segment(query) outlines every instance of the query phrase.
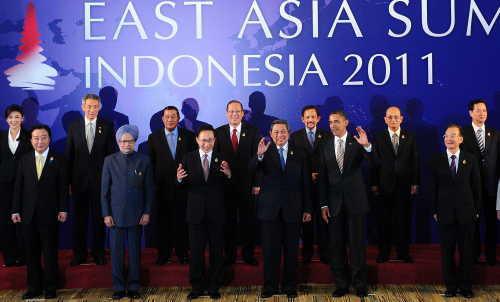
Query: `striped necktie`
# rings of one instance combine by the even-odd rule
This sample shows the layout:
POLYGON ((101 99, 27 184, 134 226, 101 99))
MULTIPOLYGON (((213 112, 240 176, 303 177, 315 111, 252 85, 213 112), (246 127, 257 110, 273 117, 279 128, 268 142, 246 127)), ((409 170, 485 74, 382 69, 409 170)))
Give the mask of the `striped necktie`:
POLYGON ((337 155, 337 160, 341 174, 343 172, 343 168, 344 154, 343 142, 342 139, 340 139, 338 140, 337 155))

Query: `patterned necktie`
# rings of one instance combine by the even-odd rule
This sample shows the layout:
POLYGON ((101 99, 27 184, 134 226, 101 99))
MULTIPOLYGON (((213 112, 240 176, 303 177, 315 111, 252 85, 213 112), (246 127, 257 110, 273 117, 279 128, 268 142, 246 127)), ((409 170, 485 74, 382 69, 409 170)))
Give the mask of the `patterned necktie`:
POLYGON ((451 163, 450 167, 453 180, 454 181, 455 181, 457 172, 456 171, 456 165, 455 160, 456 156, 454 155, 452 155, 451 158, 451 163))
POLYGON ((477 138, 479 146, 482 155, 483 154, 484 156, 485 145, 484 145, 482 129, 480 127, 477 132, 477 138))
POLYGON ((90 154, 93 145, 94 139, 94 134, 93 125, 90 121, 89 126, 89 128, 87 136, 87 140, 88 150, 90 154))
POLYGON ((398 137, 397 133, 393 133, 392 138, 392 142, 395 154, 397 155, 398 145, 399 147, 398 141, 398 137))
POLYGON ((39 180, 43 169, 42 156, 43 155, 38 155, 38 160, 36 166, 37 173, 37 177, 39 180))
POLYGON ((208 155, 206 154, 203 155, 203 160, 202 164, 204 176, 206 181, 208 180, 209 172, 209 168, 208 155))
POLYGON ((169 148, 171 152, 173 158, 175 161, 175 145, 173 137, 173 133, 168 133, 168 142, 169 148))
POLYGON ((337 155, 337 160, 341 174, 343 172, 343 168, 344 154, 343 142, 342 139, 340 139, 338 140, 337 155))
POLYGON ((308 134, 308 139, 310 144, 311 150, 312 151, 314 147, 313 134, 314 133, 310 130, 308 134))
POLYGON ((285 166, 285 162, 283 154, 284 149, 283 148, 279 148, 280 158, 281 163, 283 171, 284 171, 285 166))
POLYGON ((232 144, 235 155, 236 155, 238 147, 238 141, 236 131, 237 133, 237 129, 233 129, 232 136, 232 144))

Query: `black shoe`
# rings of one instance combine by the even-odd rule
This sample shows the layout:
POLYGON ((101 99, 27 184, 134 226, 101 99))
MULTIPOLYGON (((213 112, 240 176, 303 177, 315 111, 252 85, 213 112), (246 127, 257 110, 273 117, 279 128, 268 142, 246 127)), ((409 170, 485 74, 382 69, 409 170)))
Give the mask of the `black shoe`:
POLYGON ((221 293, 220 295, 219 291, 209 291, 209 295, 211 299, 216 300, 222 299, 221 298, 221 293))
POLYGON ((252 266, 257 266, 259 265, 257 261, 254 257, 250 257, 248 258, 244 258, 244 262, 249 265, 252 266))
POLYGON ((323 257, 325 258, 320 258, 320 262, 324 263, 325 264, 330 265, 331 263, 330 258, 328 257, 323 257))
POLYGON ((45 295, 45 299, 55 299, 57 296, 56 291, 46 291, 45 295))
POLYGON ((190 260, 188 256, 181 256, 183 257, 179 257, 179 262, 180 260, 181 265, 186 265, 190 264, 190 260))
POLYGON ((163 258, 158 258, 155 263, 156 265, 160 266, 166 264, 168 261, 168 257, 167 259, 163 258))
POLYGON ((111 299, 115 300, 119 300, 124 297, 125 297, 126 293, 124 289, 123 291, 115 291, 111 297, 111 299))
POLYGON ((83 258, 77 257, 76 257, 71 261, 70 266, 79 266, 81 264, 86 262, 87 260, 83 258))
POLYGON ((311 258, 307 258, 303 257, 300 262, 301 265, 309 265, 311 262, 311 258))
POLYGON ((361 298, 366 297, 368 296, 368 292, 366 288, 361 288, 356 290, 356 295, 361 298))
POLYGON ((7 262, 3 265, 6 267, 14 267, 15 266, 15 262, 7 262))
POLYGON ((128 294, 129 298, 134 299, 140 299, 140 295, 138 290, 128 290, 128 294))
POLYGON ((338 288, 333 292, 332 297, 342 297, 346 295, 347 293, 348 295, 349 289, 347 288, 338 288))
POLYGON ((499 266, 500 264, 495 258, 494 260, 490 261, 486 261, 488 265, 493 266, 499 266))
POLYGON ((232 264, 236 264, 234 263, 236 262, 234 257, 232 257, 226 256, 225 258, 224 256, 223 264, 224 266, 228 266, 232 264))
POLYGON ((400 260, 401 260, 407 263, 414 263, 414 261, 412 257, 408 255, 400 257, 398 255, 397 259, 400 260))
POLYGON ((445 294, 444 296, 448 298, 455 297, 457 295, 457 291, 455 290, 447 290, 446 289, 445 294))
POLYGON ((264 299, 267 298, 269 298, 276 294, 276 292, 269 290, 263 290, 261 293, 260 297, 264 299))
POLYGON ((382 263, 386 262, 389 258, 384 256, 380 256, 380 255, 376 258, 376 262, 378 263, 382 263))
POLYGON ((186 299, 188 300, 192 300, 197 299, 201 294, 202 296, 203 292, 193 291, 191 291, 188 295, 186 299))
POLYGON ((14 265, 17 267, 24 266, 26 263, 26 261, 24 260, 17 260, 14 265))
POLYGON ((106 259, 104 258, 96 258, 98 259, 94 259, 95 264, 98 265, 106 265, 107 263, 106 259))
POLYGON ((295 290, 286 290, 285 293, 286 294, 288 298, 297 298, 298 296, 297 291, 295 290))
POLYGON ((42 290, 28 290, 22 297, 22 299, 27 300, 32 299, 43 294, 42 290))
POLYGON ((472 290, 464 290, 466 291, 461 291, 461 294, 466 298, 471 299, 469 298, 474 298, 474 294, 473 294, 472 290))

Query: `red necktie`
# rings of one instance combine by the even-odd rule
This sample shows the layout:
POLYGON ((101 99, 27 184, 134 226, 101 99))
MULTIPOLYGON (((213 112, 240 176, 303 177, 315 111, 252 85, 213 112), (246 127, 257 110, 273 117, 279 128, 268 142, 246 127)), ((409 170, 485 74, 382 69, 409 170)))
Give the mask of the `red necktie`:
POLYGON ((233 148, 235 155, 236 155, 238 147, 238 141, 236 133, 237 130, 235 129, 233 129, 232 138, 232 142, 233 148))

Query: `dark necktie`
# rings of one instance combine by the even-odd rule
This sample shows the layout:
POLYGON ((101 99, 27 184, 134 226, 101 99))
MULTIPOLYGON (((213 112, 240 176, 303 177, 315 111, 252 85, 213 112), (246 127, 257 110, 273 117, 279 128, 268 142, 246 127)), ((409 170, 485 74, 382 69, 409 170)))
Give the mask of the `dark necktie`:
POLYGON ((454 182, 456 178, 456 167, 455 160, 456 156, 454 155, 452 155, 451 158, 451 162, 450 167, 453 180, 454 182))
POLYGON ((238 130, 234 129, 233 128, 232 137, 232 144, 235 155, 236 155, 238 147, 238 141, 236 131, 238 130))
POLYGON ((308 139, 310 144, 311 150, 312 151, 314 147, 313 134, 314 133, 310 130, 308 134, 308 139))
POLYGON ((208 180, 209 172, 209 168, 208 155, 206 154, 203 155, 203 160, 202 164, 204 176, 206 181, 208 180))
POLYGON ((482 129, 480 127, 477 132, 477 138, 479 146, 482 155, 483 154, 484 156, 485 145, 484 145, 482 129))
POLYGON ((394 133, 392 136, 392 142, 395 154, 397 155, 398 145, 399 147, 398 142, 398 137, 397 133, 394 133))
POLYGON ((285 162, 283 154, 284 149, 283 148, 279 148, 280 158, 281 163, 283 171, 284 171, 285 166, 285 162))
POLYGON ((169 148, 171 152, 173 158, 175 161, 175 144, 173 138, 173 133, 169 133, 168 136, 168 142, 169 148))

